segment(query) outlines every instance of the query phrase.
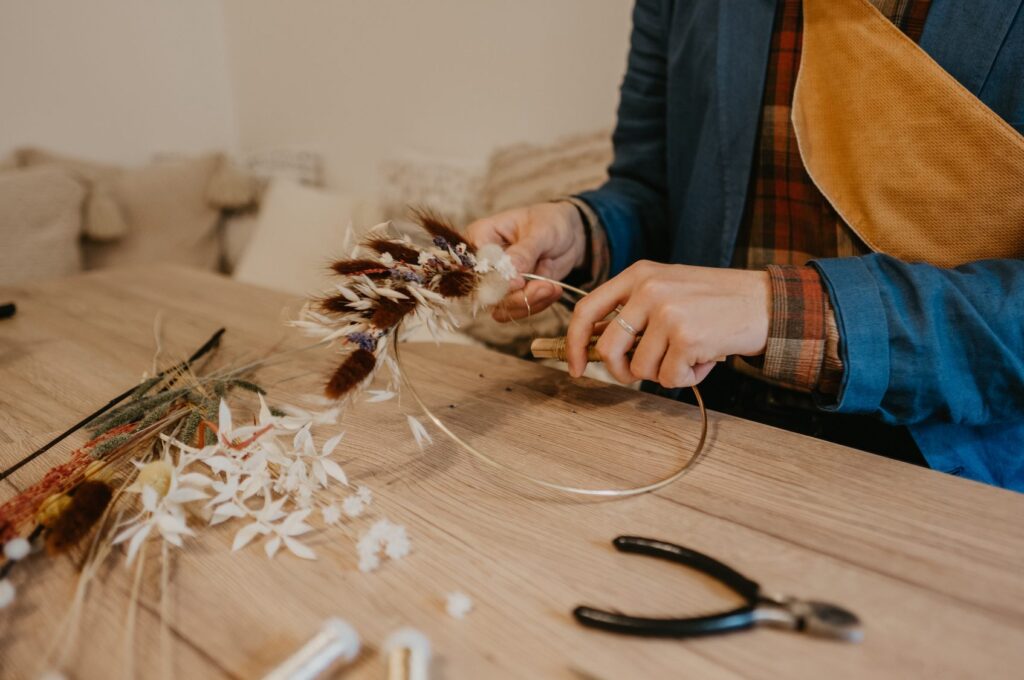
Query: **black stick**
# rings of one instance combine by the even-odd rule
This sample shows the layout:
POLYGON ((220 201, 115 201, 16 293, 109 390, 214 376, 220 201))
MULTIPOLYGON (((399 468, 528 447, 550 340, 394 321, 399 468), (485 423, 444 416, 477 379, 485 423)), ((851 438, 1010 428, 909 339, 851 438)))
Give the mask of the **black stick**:
MULTIPOLYGON (((132 394, 139 387, 136 385, 120 394, 96 411, 87 416, 62 433, 16 463, 0 473, 0 482, 22 467, 38 457, 96 418, 108 411, 132 394)), ((226 328, 220 328, 195 352, 186 360, 174 366, 159 373, 157 377, 162 377, 170 373, 185 369, 191 364, 218 346, 226 328)))

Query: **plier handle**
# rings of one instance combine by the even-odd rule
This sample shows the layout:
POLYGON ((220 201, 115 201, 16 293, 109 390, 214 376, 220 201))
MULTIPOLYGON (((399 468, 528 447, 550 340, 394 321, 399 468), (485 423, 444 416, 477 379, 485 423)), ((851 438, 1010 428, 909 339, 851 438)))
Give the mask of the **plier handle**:
POLYGON ((577 621, 587 626, 625 634, 661 637, 695 637, 744 630, 760 625, 785 628, 818 636, 854 642, 862 641, 863 635, 859 620, 852 612, 832 604, 789 597, 772 597, 762 593, 760 585, 724 564, 698 551, 658 540, 633 536, 618 536, 612 543, 621 552, 643 554, 668 560, 696 569, 717 580, 738 594, 744 601, 744 605, 720 613, 688 618, 657 618, 633 616, 584 606, 577 607, 573 613, 577 621))

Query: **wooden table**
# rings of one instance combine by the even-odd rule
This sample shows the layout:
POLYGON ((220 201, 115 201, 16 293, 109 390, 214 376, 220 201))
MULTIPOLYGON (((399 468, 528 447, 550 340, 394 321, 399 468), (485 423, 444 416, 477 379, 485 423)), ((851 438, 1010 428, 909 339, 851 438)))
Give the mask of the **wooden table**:
MULTIPOLYGON (((713 413, 707 455, 687 476, 665 490, 629 500, 598 502, 560 497, 510 483, 474 462, 439 433, 422 453, 411 440, 403 414, 416 413, 409 398, 378 404, 356 403, 344 416, 345 439, 338 456, 352 479, 375 490, 373 513, 407 525, 414 552, 369 574, 359 572, 353 538, 372 518, 321 532, 310 542, 321 558, 311 563, 283 553, 270 562, 259 547, 230 552, 231 527, 207 529, 173 558, 166 639, 161 642, 157 570, 146 572, 134 633, 134 671, 143 676, 258 678, 311 636, 325 617, 339 615, 357 627, 366 648, 343 678, 384 678, 381 643, 390 631, 407 624, 427 632, 436 648, 435 678, 646 678, 650 677, 1009 678, 1024 674, 1024 496, 713 413), (758 579, 770 591, 833 601, 853 609, 864 620, 866 640, 855 646, 769 629, 686 642, 626 638, 580 628, 569 613, 579 603, 661 615, 693 613, 735 603, 735 597, 702 576, 653 559, 616 554, 609 541, 618 534, 647 535, 696 547, 758 579), (443 611, 446 592, 468 592, 477 608, 461 621, 443 611)), ((223 356, 243 358, 272 347, 306 343, 282 324, 299 307, 295 299, 213 276, 161 267, 87 274, 72 279, 0 290, 0 298, 17 300, 18 315, 0 323, 0 464, 5 466, 140 378, 152 363, 154 316, 162 310, 167 360, 185 355, 219 326, 227 326, 223 356)), ((691 407, 599 383, 571 380, 559 372, 476 348, 409 344, 404 361, 429 402, 469 439, 508 463, 549 478, 592 484, 643 482, 666 470, 694 444, 700 421, 691 407)), ((71 560, 37 558, 14 576, 20 597, 0 615, 0 678, 33 677, 71 599, 71 560)), ((70 673, 77 678, 110 677, 124 668, 129 573, 116 553, 102 573, 102 587, 89 599, 70 673)), ((286 402, 316 392, 331 358, 323 349, 261 374, 273 397, 286 402)), ((69 443, 0 484, 0 502, 36 479, 74 445, 69 443)))

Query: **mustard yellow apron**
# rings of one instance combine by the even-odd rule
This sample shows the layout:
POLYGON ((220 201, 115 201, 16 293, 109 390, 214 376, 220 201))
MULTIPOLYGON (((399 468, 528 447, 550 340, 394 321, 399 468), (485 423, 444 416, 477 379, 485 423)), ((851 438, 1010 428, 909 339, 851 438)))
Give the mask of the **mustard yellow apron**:
POLYGON ((805 0, 802 56, 793 102, 793 122, 802 159, 813 181, 849 226, 872 249, 908 261, 922 261, 941 266, 953 266, 984 258, 1024 258, 1024 137, 954 79, 867 0, 805 0))

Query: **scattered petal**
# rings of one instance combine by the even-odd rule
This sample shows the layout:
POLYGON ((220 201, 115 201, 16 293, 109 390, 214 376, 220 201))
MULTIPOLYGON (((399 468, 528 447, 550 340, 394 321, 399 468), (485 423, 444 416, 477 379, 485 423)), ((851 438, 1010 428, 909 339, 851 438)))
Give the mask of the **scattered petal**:
POLYGON ((424 426, 415 416, 411 415, 407 416, 408 424, 416 442, 420 449, 424 448, 425 444, 432 442, 432 438, 424 426))

